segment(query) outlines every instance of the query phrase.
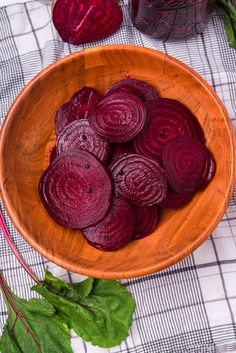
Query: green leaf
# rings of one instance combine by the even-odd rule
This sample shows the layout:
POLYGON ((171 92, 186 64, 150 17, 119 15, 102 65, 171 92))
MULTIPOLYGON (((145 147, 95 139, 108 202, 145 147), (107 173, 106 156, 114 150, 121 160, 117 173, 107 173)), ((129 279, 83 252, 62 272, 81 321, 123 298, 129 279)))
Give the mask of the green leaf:
POLYGON ((45 277, 44 281, 45 285, 50 287, 50 289, 52 292, 70 300, 77 301, 86 296, 91 292, 93 284, 93 278, 89 278, 82 282, 74 284, 70 284, 63 281, 55 277, 47 270, 45 272, 45 277))
POLYGON ((73 353, 70 341, 70 334, 65 322, 61 317, 56 315, 54 307, 45 300, 33 299, 27 301, 18 297, 4 284, 4 298, 7 304, 8 310, 8 317, 0 343, 0 349, 1 353, 73 353))
POLYGON ((15 337, 12 337, 11 333, 6 327, 3 332, 2 336, 0 340, 0 351, 3 353, 5 352, 10 353, 23 353, 23 352, 19 346, 17 344, 14 338, 15 337))
POLYGON ((67 319, 68 325, 80 336, 85 340, 101 347, 112 347, 117 345, 127 338, 132 322, 132 316, 135 309, 135 301, 131 295, 122 284, 114 280, 106 280, 94 279, 92 289, 88 295, 83 297, 77 301, 73 300, 73 295, 70 297, 67 293, 64 297, 54 293, 50 283, 47 281, 31 288, 40 294, 57 309, 58 314, 67 319))
POLYGON ((224 16, 224 25, 225 31, 230 47, 236 49, 236 39, 233 25, 230 17, 225 10, 222 9, 224 16))
POLYGON ((220 6, 224 16, 224 26, 227 39, 231 48, 236 49, 236 9, 232 3, 231 0, 219 0, 218 4, 220 6))

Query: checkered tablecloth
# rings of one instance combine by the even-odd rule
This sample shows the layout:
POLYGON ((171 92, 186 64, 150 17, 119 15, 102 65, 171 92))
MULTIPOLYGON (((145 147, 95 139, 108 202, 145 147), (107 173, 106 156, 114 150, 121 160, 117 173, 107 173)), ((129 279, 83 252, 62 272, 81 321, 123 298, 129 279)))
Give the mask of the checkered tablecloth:
MULTIPOLYGON (((236 352, 236 193, 224 217, 218 227, 207 241, 191 255, 179 263, 161 272, 145 277, 124 281, 137 300, 137 308, 129 338, 121 346, 108 350, 100 349, 84 342, 73 334, 72 340, 75 353, 122 353, 209 353, 236 352)), ((123 2, 124 19, 121 29, 109 38, 95 43, 78 47, 71 46, 62 42, 53 27, 50 17, 50 8, 36 1, 10 0, 0 0, 0 117, 2 122, 9 107, 26 83, 45 67, 54 61, 72 52, 96 45, 121 43, 144 46, 165 52, 181 60, 190 66, 206 79, 215 90, 224 103, 234 124, 236 123, 235 115, 236 109, 236 51, 231 50, 228 46, 223 29, 222 19, 219 13, 215 13, 203 35, 183 41, 163 43, 139 33, 132 25, 129 17, 127 0, 123 2)), ((28 298, 32 295, 29 289, 33 283, 23 271, 11 253, 2 236, 0 236, 0 265, 10 286, 18 295, 28 298)), ((38 275, 42 276, 45 265, 49 265, 53 273, 65 280, 74 281, 80 277, 51 264, 29 247, 14 228, 3 210, 10 231, 17 246, 28 263, 38 275)), ((1 298, 0 303, 0 323, 4 324, 6 317, 6 308, 1 298)))

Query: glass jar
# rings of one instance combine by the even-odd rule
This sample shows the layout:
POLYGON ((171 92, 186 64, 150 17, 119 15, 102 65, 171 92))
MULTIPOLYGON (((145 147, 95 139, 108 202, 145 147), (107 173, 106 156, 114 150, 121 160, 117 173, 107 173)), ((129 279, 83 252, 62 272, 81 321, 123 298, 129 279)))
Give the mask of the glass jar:
POLYGON ((206 26, 209 19, 209 16, 212 12, 214 8, 215 0, 131 0, 131 14, 132 20, 136 28, 142 32, 153 36, 159 39, 167 40, 169 38, 181 38, 196 35, 202 33, 206 26))

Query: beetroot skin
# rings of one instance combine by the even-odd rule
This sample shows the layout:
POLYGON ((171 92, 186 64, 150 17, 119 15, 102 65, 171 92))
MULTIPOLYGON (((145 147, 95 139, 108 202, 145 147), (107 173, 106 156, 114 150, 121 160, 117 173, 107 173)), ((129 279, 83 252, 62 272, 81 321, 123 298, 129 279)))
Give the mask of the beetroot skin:
POLYGON ((158 95, 154 87, 147 83, 143 81, 132 78, 127 78, 113 84, 106 92, 106 95, 108 95, 115 92, 125 91, 129 91, 134 94, 135 94, 141 99, 145 102, 149 102, 158 98, 158 95))
POLYGON ((107 215, 100 223, 94 226, 84 229, 83 232, 85 238, 89 244, 100 250, 109 251, 117 250, 129 242, 132 238, 134 234, 135 224, 135 214, 133 208, 125 201, 121 199, 114 199, 112 205, 110 212, 107 215))
POLYGON ((189 109, 179 102, 175 100, 167 98, 161 98, 151 102, 147 106, 147 116, 145 125, 143 129, 133 141, 135 152, 150 158, 154 159, 161 163, 162 163, 162 152, 166 143, 178 136, 194 137, 204 143, 204 134, 202 129, 196 118, 189 109))
POLYGON ((193 138, 181 136, 183 137, 178 137, 167 143, 163 151, 163 160, 169 183, 174 190, 179 193, 191 193, 205 188, 213 178, 215 174, 216 166, 214 158, 208 148, 203 144, 193 138))
POLYGON ((52 11, 52 19, 55 26, 63 41, 76 45, 78 45, 102 39, 114 33, 120 26, 122 22, 123 16, 121 8, 116 0, 57 0, 53 2, 52 11))
POLYGON ((67 228, 75 229, 87 227, 95 224, 99 222, 105 217, 111 206, 112 190, 112 183, 110 175, 108 171, 99 161, 99 160, 87 151, 71 150, 67 150, 56 157, 54 161, 43 174, 40 180, 39 187, 39 191, 41 199, 49 215, 53 218, 55 222, 67 228))
POLYGON ((96 133, 90 126, 89 121, 85 119, 80 119, 82 120, 77 120, 66 126, 66 127, 59 136, 57 140, 57 152, 58 154, 68 149, 72 149, 85 150, 91 153, 101 160, 101 161, 105 161, 107 158, 110 150, 108 142, 103 139, 99 136, 96 133))
POLYGON ((146 117, 146 109, 142 101, 138 97, 133 94, 124 92, 114 93, 106 97, 100 102, 96 106, 89 116, 89 121, 91 126, 101 137, 110 142, 120 143, 129 141, 140 132, 144 125, 146 117))
POLYGON ((129 202, 142 206, 151 206, 161 201, 165 198, 167 189, 167 182, 165 170, 156 162, 152 160, 142 156, 134 154, 130 154, 114 162, 110 167, 111 172, 114 180, 115 190, 118 195, 129 202))
POLYGON ((135 219, 136 219, 134 235, 133 239, 137 240, 145 237, 152 233, 155 229, 157 225, 158 217, 158 213, 156 205, 154 205, 150 207, 145 207, 134 205, 133 204, 133 208, 135 212, 135 219))

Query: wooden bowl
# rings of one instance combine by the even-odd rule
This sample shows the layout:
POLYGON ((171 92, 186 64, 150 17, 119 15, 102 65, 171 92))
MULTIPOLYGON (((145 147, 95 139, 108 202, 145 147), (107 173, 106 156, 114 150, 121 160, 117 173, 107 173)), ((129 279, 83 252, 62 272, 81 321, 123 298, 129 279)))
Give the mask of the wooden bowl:
POLYGON ((37 251, 51 261, 71 271, 85 275, 102 278, 127 278, 145 275, 161 270, 184 258, 200 245, 211 233, 220 221, 226 209, 232 193, 235 179, 235 156, 234 133, 226 111, 221 102, 213 90, 201 77, 188 67, 175 59, 156 51, 134 46, 117 45, 94 48, 68 56, 46 68, 31 81, 19 95, 9 111, 1 131, 0 150, 0 184, 3 201, 11 220, 27 242, 37 251), (216 158, 217 170, 215 178, 203 192, 199 192, 188 206, 175 211, 168 210, 162 213, 159 224, 155 232, 148 237, 131 243, 116 252, 102 252, 88 245, 79 231, 74 231, 62 228, 49 217, 40 200, 38 193, 38 181, 48 161, 48 152, 53 143, 54 119, 56 110, 70 98, 73 93, 84 85, 92 86, 102 92, 111 84, 123 78, 125 74, 146 81, 155 86, 161 96, 174 98, 184 103, 198 118, 204 130, 208 146, 216 158))

